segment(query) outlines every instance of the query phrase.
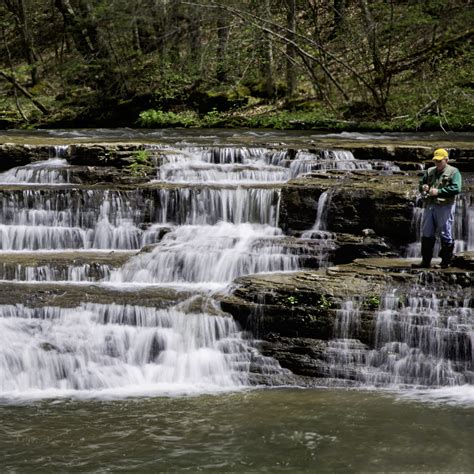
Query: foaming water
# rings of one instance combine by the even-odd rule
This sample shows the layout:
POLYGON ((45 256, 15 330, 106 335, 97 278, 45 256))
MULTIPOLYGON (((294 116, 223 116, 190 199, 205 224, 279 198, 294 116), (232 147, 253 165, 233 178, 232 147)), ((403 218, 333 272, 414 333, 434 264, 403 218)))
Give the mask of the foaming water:
POLYGON ((419 389, 407 391, 402 391, 399 395, 401 399, 407 399, 416 401, 427 402, 444 405, 447 404, 455 406, 459 406, 474 407, 474 385, 469 385, 465 385, 444 387, 433 389, 419 389))
POLYGON ((232 318, 205 314, 184 313, 180 308, 158 309, 136 306, 86 304, 75 308, 46 307, 33 309, 18 305, 0 306, 0 374, 0 394, 4 399, 36 398, 42 393, 48 397, 55 397, 62 393, 68 397, 75 390, 79 396, 110 396, 117 391, 118 397, 133 393, 158 393, 162 390, 179 393, 195 393, 201 390, 212 391, 216 388, 230 389, 246 385, 248 371, 254 350, 243 338, 232 318))
POLYGON ((253 273, 281 271, 292 271, 298 269, 298 257, 286 251, 279 241, 282 236, 281 230, 274 227, 247 223, 237 225, 221 222, 213 226, 181 226, 164 236, 163 240, 150 253, 137 256, 124 265, 122 269, 112 272, 111 282, 146 282, 150 283, 171 282, 190 282, 228 283, 240 276, 253 273))
MULTIPOLYGON (((14 168, 0 174, 0 184, 43 184, 54 185, 68 183, 70 182, 69 166, 66 160, 61 158, 53 158, 48 160, 34 163, 19 167, 14 168)), ((58 150, 58 154, 63 154, 61 150, 58 150)))
MULTIPOLYGON (((327 354, 330 367, 329 372, 332 377, 351 379, 372 387, 390 387, 395 388, 456 386, 455 394, 459 386, 467 384, 471 387, 474 380, 474 317, 470 298, 463 299, 463 295, 453 294, 442 299, 418 286, 406 297, 399 296, 396 291, 387 293, 376 316, 372 348, 368 346, 367 341, 361 343, 362 328, 361 317, 362 309, 357 301, 349 300, 337 312, 335 327, 335 338, 329 341, 327 354)), ((432 395, 437 392, 420 392, 432 395)))

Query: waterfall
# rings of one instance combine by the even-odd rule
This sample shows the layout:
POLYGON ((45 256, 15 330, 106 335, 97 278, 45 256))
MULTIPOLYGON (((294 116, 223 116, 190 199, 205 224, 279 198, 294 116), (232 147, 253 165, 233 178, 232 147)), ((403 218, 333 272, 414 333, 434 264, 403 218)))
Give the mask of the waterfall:
MULTIPOLYGON (((133 287, 186 286, 187 291, 207 301, 215 288, 223 289, 237 277, 253 273, 297 270, 300 256, 283 242, 285 237, 277 225, 281 183, 289 178, 289 164, 279 165, 278 160, 285 154, 262 148, 188 148, 174 151, 161 149, 161 165, 156 179, 145 187, 129 190, 71 184, 68 164, 60 157, 11 170, 2 176, 4 183, 16 183, 14 188, 0 188, 0 251, 9 258, 0 263, 0 278, 20 285, 24 282, 59 282, 62 288, 87 282, 101 285, 106 293, 111 286, 116 291, 133 291, 133 287), (152 247, 134 256, 129 253, 123 258, 116 251, 139 251, 146 244, 152 247)), ((246 386, 253 376, 286 373, 277 362, 262 356, 230 317, 222 314, 217 307, 209 314, 209 304, 198 303, 192 296, 188 304, 163 302, 164 308, 105 304, 98 301, 69 308, 52 306, 0 305, 0 397, 34 396, 68 396, 81 393, 95 396, 145 393, 212 391, 246 386)))
POLYGON ((333 377, 351 379, 370 386, 415 386, 436 387, 450 385, 460 385, 474 382, 474 315, 471 301, 467 300, 440 298, 421 287, 417 287, 405 296, 399 295, 396 290, 387 293, 382 302, 381 309, 376 312, 373 336, 374 345, 372 349, 359 340, 361 327, 361 315, 362 309, 357 301, 348 300, 337 313, 337 321, 335 325, 335 339, 328 343, 328 352, 329 374, 333 377))
POLYGON ((331 170, 371 170, 375 169, 379 170, 398 171, 400 168, 392 163, 380 161, 371 163, 367 161, 357 160, 350 151, 342 150, 323 150, 318 153, 312 153, 304 151, 299 151, 290 165, 290 174, 292 178, 297 177, 298 175, 312 171, 320 170, 324 171, 331 170))
POLYGON ((311 239, 319 242, 323 250, 320 254, 318 258, 318 267, 320 268, 329 266, 330 262, 328 256, 328 251, 323 249, 329 249, 334 243, 335 235, 331 232, 326 231, 327 227, 327 216, 331 199, 331 190, 327 191, 324 191, 320 196, 318 200, 316 218, 315 224, 313 226, 310 230, 302 232, 301 238, 306 239, 311 239))
POLYGON ((145 219, 144 215, 147 211, 147 204, 140 191, 121 191, 89 189, 67 189, 46 188, 44 189, 23 189, 11 191, 0 191, 0 250, 54 250, 77 249, 137 249, 141 247, 143 231, 137 227, 145 219))
MULTIPOLYGON (((301 237, 322 242, 318 247, 284 235, 278 224, 282 182, 314 170, 395 169, 390 163, 357 161, 349 151, 280 150, 271 148, 179 147, 160 146, 158 174, 149 183, 137 185, 77 184, 74 179, 91 170, 69 165, 64 159, 64 149, 56 149, 56 157, 0 173, 0 278, 21 293, 34 286, 38 291, 14 305, 0 305, 0 399, 27 396, 114 396, 125 394, 216 391, 244 387, 260 376, 287 374, 277 362, 259 354, 250 338, 213 300, 214 291, 226 292, 236 278, 253 273, 299 271, 309 250, 321 266, 334 242, 334 235, 326 231, 330 190, 319 196, 315 226, 301 237), (136 288, 145 289, 143 301, 130 305, 110 303, 118 293, 135 295, 136 288), (85 298, 81 304, 62 297, 72 290, 85 298), (176 298, 184 292, 187 300, 177 303, 176 298)), ((367 384, 408 384, 433 385, 465 382, 472 371, 472 310, 469 303, 454 308, 435 298, 413 294, 404 302, 388 296, 376 319, 373 348, 363 341, 364 310, 357 300, 347 302, 337 313, 335 339, 328 344, 329 374, 367 384)), ((473 248, 472 207, 460 200, 455 232, 465 248, 473 248)))
POLYGON ((320 196, 318 200, 317 209, 316 220, 311 230, 302 233, 302 238, 312 238, 312 234, 317 234, 317 231, 325 231, 327 227, 327 214, 329 209, 330 197, 330 191, 324 191, 320 196))
POLYGON ((39 184, 58 185, 70 182, 70 167, 65 159, 63 158, 68 147, 66 146, 55 146, 55 157, 47 160, 34 163, 24 166, 13 168, 0 174, 0 184, 39 184))
POLYGON ((241 336, 233 319, 229 317, 217 317, 206 314, 186 314, 178 308, 158 309, 135 306, 85 304, 75 308, 46 307, 42 308, 27 308, 20 305, 0 306, 0 397, 43 390, 59 395, 73 391, 113 391, 119 389, 126 392, 155 391, 175 389, 197 391, 229 386, 236 387, 246 383, 246 375, 252 359, 252 349, 241 336))
POLYGON ((121 269, 112 273, 111 280, 117 282, 138 282, 161 283, 170 282, 185 283, 229 283, 237 277, 248 274, 275 271, 290 271, 298 268, 298 257, 289 253, 278 241, 282 235, 281 230, 271 226, 253 225, 249 223, 237 225, 221 222, 213 226, 206 225, 202 226, 184 225, 167 234, 151 253, 141 255, 133 259, 121 269))

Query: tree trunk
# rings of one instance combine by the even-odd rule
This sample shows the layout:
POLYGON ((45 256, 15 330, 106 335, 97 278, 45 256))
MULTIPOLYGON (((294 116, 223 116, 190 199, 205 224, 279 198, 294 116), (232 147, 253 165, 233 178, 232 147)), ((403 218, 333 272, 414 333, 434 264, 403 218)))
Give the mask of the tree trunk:
MULTIPOLYGON (((266 95, 270 98, 274 96, 275 92, 274 69, 273 47, 272 40, 271 36, 269 32, 264 32, 263 59, 263 64, 262 71, 264 79, 266 95)), ((270 0, 265 0, 264 5, 264 17, 271 18, 271 11, 270 0)))
POLYGON ((382 61, 377 39, 376 24, 373 18, 368 5, 367 0, 359 0, 363 15, 367 39, 374 73, 372 78, 370 90, 376 104, 377 109, 385 116, 387 115, 386 104, 388 96, 388 89, 390 78, 382 61))
POLYGON ((286 62, 286 71, 287 97, 290 98, 294 96, 296 88, 296 75, 295 68, 296 50, 294 45, 296 26, 296 0, 285 0, 287 11, 287 27, 288 31, 286 36, 289 41, 286 46, 287 61, 286 62))
POLYGON ((97 23, 90 17, 87 5, 81 2, 79 3, 78 12, 73 9, 69 0, 55 0, 55 5, 62 14, 66 28, 70 31, 75 45, 77 49, 84 59, 88 61, 97 57, 105 57, 108 55, 106 49, 100 45, 97 23))
POLYGON ((49 112, 47 108, 43 106, 41 102, 34 98, 32 94, 24 88, 21 84, 17 82, 15 78, 9 75, 2 71, 0 71, 0 76, 4 77, 7 80, 18 90, 29 99, 30 99, 33 104, 44 114, 48 114, 49 112))
POLYGON ((36 85, 38 81, 38 72, 36 64, 38 58, 35 52, 33 44, 33 39, 30 31, 28 19, 29 17, 24 0, 17 0, 17 3, 13 0, 5 0, 5 4, 8 10, 14 15, 17 28, 21 36, 24 54, 30 68, 30 72, 32 85, 36 85))
MULTIPOLYGON (((194 65, 200 63, 202 46, 201 17, 200 10, 196 8, 190 8, 188 15, 187 25, 188 33, 188 39, 190 58, 194 65)), ((200 66, 198 66, 198 67, 200 71, 200 66)))
POLYGON ((224 11, 220 11, 217 20, 217 50, 216 54, 217 56, 217 60, 216 77, 218 81, 223 82, 227 82, 227 75, 228 71, 227 64, 227 47, 230 29, 228 15, 224 11))
POLYGON ((344 21, 344 13, 346 0, 334 0, 334 10, 333 27, 332 36, 334 37, 338 35, 341 30, 343 21, 344 21))

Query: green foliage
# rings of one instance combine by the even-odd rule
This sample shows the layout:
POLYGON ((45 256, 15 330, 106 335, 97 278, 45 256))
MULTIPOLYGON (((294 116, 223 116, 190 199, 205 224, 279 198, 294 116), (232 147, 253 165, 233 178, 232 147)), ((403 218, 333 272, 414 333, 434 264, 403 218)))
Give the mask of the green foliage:
POLYGON ((144 177, 148 176, 153 169, 153 162, 149 154, 146 150, 139 150, 134 153, 133 158, 133 162, 125 168, 132 176, 139 177, 144 177))
POLYGON ((139 124, 144 127, 151 128, 182 127, 194 127, 199 125, 197 114, 191 111, 181 112, 182 113, 166 112, 159 110, 149 109, 139 114, 139 124))
POLYGON ((209 128, 218 126, 222 123, 224 119, 224 115, 216 110, 213 110, 204 115, 200 121, 200 125, 203 127, 207 127, 209 128))
POLYGON ((332 309, 334 306, 334 302, 329 298, 325 295, 320 295, 319 300, 316 305, 317 309, 321 311, 326 311, 332 309))
POLYGON ((379 308, 380 304, 380 297, 377 295, 372 295, 370 296, 364 300, 364 306, 368 309, 374 310, 379 308))
POLYGON ((298 304, 298 300, 297 297, 293 296, 290 296, 286 298, 286 304, 288 304, 290 306, 294 306, 298 304))
POLYGON ((171 127, 257 127, 283 129, 368 130, 402 131, 435 129, 468 130, 473 128, 472 12, 470 0, 391 2, 376 0, 367 3, 371 15, 365 15, 357 3, 343 2, 342 27, 334 32, 334 10, 321 2, 296 2, 297 34, 294 40, 298 49, 291 66, 296 75, 296 97, 287 98, 287 52, 284 38, 288 12, 284 3, 278 8, 276 2, 219 2, 236 9, 237 15, 214 7, 213 2, 114 2, 98 0, 83 8, 75 8, 70 12, 84 28, 65 28, 61 7, 67 3, 59 0, 46 9, 39 0, 25 3, 27 22, 24 26, 11 8, 16 2, 4 2, 0 7, 5 39, 0 56, 0 69, 8 72, 52 113, 46 116, 36 111, 29 98, 14 91, 11 81, 0 81, 3 114, 13 113, 20 120, 58 126, 109 124, 112 116, 114 126, 171 127), (435 100, 437 109, 425 111, 423 107, 435 100), (25 45, 23 36, 26 29, 31 46, 25 45), (364 110, 358 110, 356 104, 368 104, 364 110), (279 103, 285 97, 286 105, 279 103))

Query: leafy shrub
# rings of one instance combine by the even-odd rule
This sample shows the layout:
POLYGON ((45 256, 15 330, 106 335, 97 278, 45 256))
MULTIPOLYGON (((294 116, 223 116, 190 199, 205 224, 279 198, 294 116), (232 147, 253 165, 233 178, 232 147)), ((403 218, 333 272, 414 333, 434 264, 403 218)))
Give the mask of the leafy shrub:
POLYGON ((198 125, 198 119, 196 114, 191 111, 187 111, 178 113, 170 112, 165 112, 161 110, 150 109, 140 113, 139 118, 139 124, 144 127, 153 128, 180 127, 190 127, 198 125))

